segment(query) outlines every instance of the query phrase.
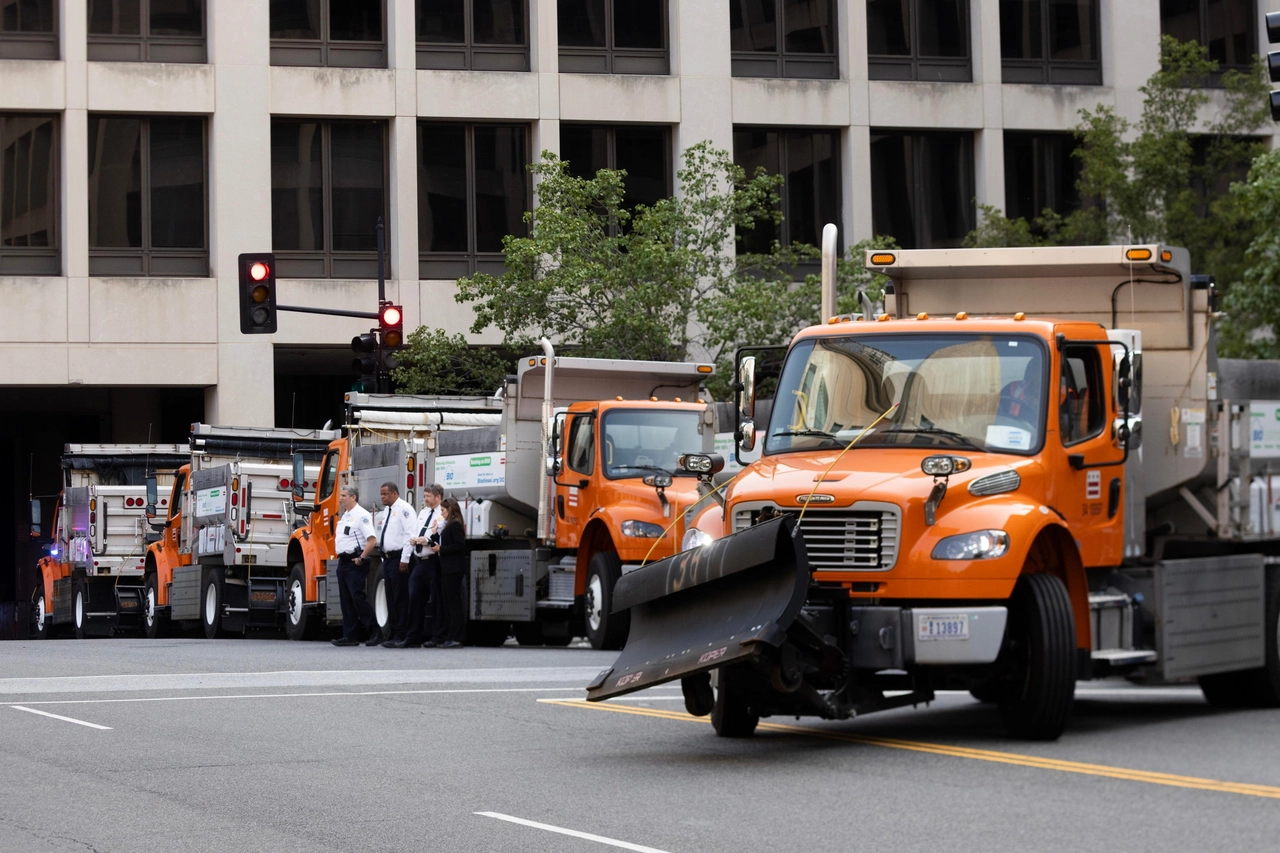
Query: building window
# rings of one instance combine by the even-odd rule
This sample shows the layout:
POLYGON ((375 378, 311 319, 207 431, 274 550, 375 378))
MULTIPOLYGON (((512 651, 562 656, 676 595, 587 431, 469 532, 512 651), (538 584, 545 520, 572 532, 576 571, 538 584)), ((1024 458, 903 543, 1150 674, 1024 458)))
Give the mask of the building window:
POLYGON ((1026 83, 1100 85, 1102 81, 1099 26, 1098 0, 1000 0, 1000 21, 1003 83, 1026 83))
POLYGON ((145 117, 121 115, 90 115, 88 126, 89 182, 89 274, 109 276, 208 276, 205 121, 198 117, 145 117))
POLYGON ((1004 132, 1006 216, 1011 219, 1021 218, 1031 223, 1047 209, 1059 215, 1067 215, 1081 206, 1077 183, 1081 174, 1081 161, 1072 155, 1078 144, 1071 133, 1034 133, 1004 132))
MULTIPOLYGON (((1210 57, 1219 64, 1219 70, 1235 69, 1245 71, 1249 70, 1257 45, 1254 29, 1256 16, 1253 0, 1160 0, 1161 33, 1173 36, 1182 41, 1195 41, 1208 48, 1210 57)), ((1220 84, 1220 74, 1214 82, 1220 84)))
POLYGON ((387 68, 387 56, 385 29, 385 0, 271 0, 269 9, 271 37, 270 61, 272 65, 387 68))
POLYGON ((206 63, 205 22, 204 0, 87 0, 88 15, 87 58, 96 61, 141 61, 187 63, 206 63))
POLYGON ((665 75, 669 73, 667 0, 558 0, 559 68, 560 72, 665 75))
POLYGON ((60 270, 58 250, 58 146, 56 117, 48 115, 0 114, 0 275, 57 275, 60 270))
POLYGON ((669 127, 661 126, 629 125, 611 126, 583 125, 564 123, 561 127, 561 159, 568 161, 568 172, 574 176, 591 178, 601 169, 626 170, 624 208, 633 209, 638 204, 649 206, 672 195, 672 165, 669 127))
POLYGON ((730 0, 730 21, 733 76, 834 79, 839 76, 835 0, 730 0))
POLYGON ((879 80, 969 82, 972 78, 968 0, 867 0, 867 28, 870 78, 879 80))
POLYGON ((0 0, 0 59, 57 59, 59 55, 58 45, 57 12, 59 4, 56 0, 0 0))
POLYGON ((734 161, 750 175, 759 167, 784 177, 780 202, 783 218, 782 223, 760 222, 751 230, 737 233, 738 253, 768 253, 775 240, 784 246, 799 243, 820 246, 822 228, 828 223, 840 224, 839 135, 834 131, 789 130, 754 128, 739 128, 734 131, 733 141, 734 161))
POLYGON ((419 123, 417 130, 418 180, 419 278, 424 279, 454 279, 480 271, 500 275, 504 270, 503 237, 528 235, 524 215, 530 208, 529 142, 526 125, 478 125, 419 123))
POLYGON ((417 67, 421 69, 487 70, 526 71, 530 69, 527 7, 524 0, 416 0, 417 67))
POLYGON ((871 136, 872 212, 874 233, 893 237, 904 248, 951 248, 960 246, 963 239, 975 226, 973 139, 971 133, 881 131, 872 129, 871 136))
POLYGON ((381 121, 334 121, 273 119, 271 131, 272 188, 272 243, 279 276, 295 278, 373 278, 377 276, 376 226, 379 216, 387 222, 386 123, 381 121))

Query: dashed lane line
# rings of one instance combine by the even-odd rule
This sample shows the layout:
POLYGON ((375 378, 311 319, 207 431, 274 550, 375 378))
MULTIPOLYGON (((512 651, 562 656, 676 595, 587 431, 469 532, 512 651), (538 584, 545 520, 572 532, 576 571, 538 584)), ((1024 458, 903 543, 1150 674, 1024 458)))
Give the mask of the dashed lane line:
POLYGON ((98 730, 102 730, 111 731, 111 727, 101 725, 69 717, 59 715, 19 705, 10 705, 11 708, 33 714, 98 730))
MULTIPOLYGON (((915 741, 852 734, 824 729, 761 721, 759 728, 768 730, 838 741, 1027 767, 1031 768, 1096 776, 1152 784, 1265 798, 1280 799, 1280 787, 1247 783, 1241 783, 1048 758, 1036 756, 915 741)), ((537 699, 539 703, 644 716, 677 721, 708 723, 709 719, 662 709, 612 705, 608 703, 590 703, 581 699, 552 699, 537 699)))
POLYGON ((479 816, 489 817, 524 826, 599 843, 605 845, 628 850, 638 853, 667 853, 656 848, 641 845, 584 832, 542 823, 495 812, 474 812, 479 816))

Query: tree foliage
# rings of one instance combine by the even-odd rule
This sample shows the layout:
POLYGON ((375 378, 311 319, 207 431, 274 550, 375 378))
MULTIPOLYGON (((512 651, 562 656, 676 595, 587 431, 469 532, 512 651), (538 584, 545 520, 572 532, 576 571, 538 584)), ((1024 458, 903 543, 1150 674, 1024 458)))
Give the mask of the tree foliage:
POLYGON ((1234 281, 1243 271, 1244 253, 1256 229, 1256 219, 1242 197, 1227 191, 1230 181, 1241 179, 1249 161, 1266 149, 1262 141, 1246 136, 1264 126, 1268 116, 1267 88, 1258 62, 1248 73, 1230 70, 1221 74, 1221 108, 1208 109, 1214 99, 1202 85, 1218 70, 1204 46, 1163 36, 1161 46, 1161 67, 1140 90, 1144 97, 1142 115, 1136 123, 1121 116, 1109 105, 1081 111, 1081 123, 1075 128, 1081 172, 1077 186, 1084 205, 1064 215, 1047 209, 1031 221, 1004 218, 995 207, 981 206, 982 224, 967 236, 965 246, 1015 246, 1168 242, 1189 248, 1194 270, 1215 273, 1219 282, 1234 281))
POLYGON ((422 326, 410 334, 405 347, 398 355, 399 365, 391 374, 397 390, 403 393, 439 395, 490 395, 499 387, 510 365, 491 349, 470 347, 461 332, 451 335, 441 329, 422 326))
POLYGON ((1246 182, 1232 186, 1232 193, 1236 201, 1256 217, 1256 230, 1246 252, 1246 266, 1239 281, 1233 283, 1226 293, 1224 303, 1227 319, 1220 327, 1219 353, 1238 357, 1280 359, 1280 344, 1277 340, 1277 332, 1280 328, 1280 150, 1273 150, 1255 160, 1246 182))

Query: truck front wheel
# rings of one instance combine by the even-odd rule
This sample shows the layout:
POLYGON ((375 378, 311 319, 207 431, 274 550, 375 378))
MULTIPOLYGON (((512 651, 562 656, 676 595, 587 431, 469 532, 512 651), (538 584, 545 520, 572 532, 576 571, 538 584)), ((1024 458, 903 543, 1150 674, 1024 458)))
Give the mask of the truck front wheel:
POLYGON ((32 639, 47 639, 50 634, 51 614, 48 612, 42 584, 33 592, 32 631, 32 639))
POLYGON ((143 606, 144 610, 143 617, 145 636, 150 639, 155 639, 163 635, 168 621, 167 616, 161 615, 158 603, 158 581, 156 573, 151 573, 146 576, 144 587, 143 606))
POLYGON ((73 611, 73 631, 75 639, 85 639, 87 635, 88 601, 87 588, 85 580, 81 579, 74 582, 73 611))
POLYGON ((305 571, 302 563, 295 563, 292 568, 286 585, 286 633, 291 640, 299 641, 311 638, 321 617, 305 605, 305 571))
POLYGON ((620 650, 625 644, 629 629, 630 613, 611 614, 614 586, 621 574, 621 562, 616 552, 599 552, 592 557, 589 563, 584 604, 586 631, 593 648, 599 650, 620 650))
POLYGON ((1007 731, 1017 737, 1035 740, 1055 740, 1063 733, 1069 719, 1074 698, 1076 649, 1073 613, 1067 589, 1059 578, 1050 574, 1034 573, 1020 576, 1011 599, 1007 640, 1013 653, 1014 667, 1013 678, 999 700, 1003 720, 1007 731))
POLYGON ((205 638, 210 639, 217 639, 223 635, 221 614, 223 603, 222 599, 223 593, 221 572, 217 569, 211 569, 205 573, 201 610, 201 615, 205 638))

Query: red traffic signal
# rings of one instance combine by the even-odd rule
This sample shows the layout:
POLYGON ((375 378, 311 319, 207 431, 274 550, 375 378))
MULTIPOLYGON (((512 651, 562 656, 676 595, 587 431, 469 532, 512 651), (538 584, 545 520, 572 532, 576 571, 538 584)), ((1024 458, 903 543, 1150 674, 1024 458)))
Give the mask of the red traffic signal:
POLYGON ((245 253, 238 258, 240 325, 242 334, 271 334, 277 331, 274 255, 270 253, 245 253))
POLYGON ((403 325, 403 314, 401 306, 385 303, 379 308, 379 329, 381 346, 385 349, 394 349, 404 345, 403 325))

